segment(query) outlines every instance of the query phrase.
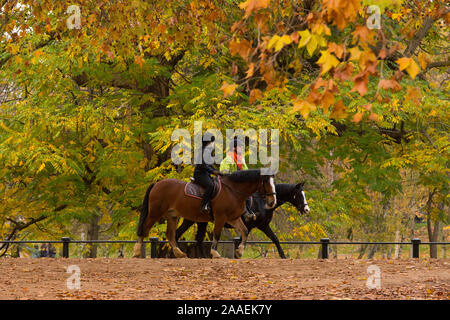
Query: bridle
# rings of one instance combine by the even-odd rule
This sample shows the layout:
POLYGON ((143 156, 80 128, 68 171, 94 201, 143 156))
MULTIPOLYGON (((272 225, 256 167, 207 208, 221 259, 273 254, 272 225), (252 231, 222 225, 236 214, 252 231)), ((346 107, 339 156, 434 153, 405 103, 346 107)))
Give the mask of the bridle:
POLYGON ((275 196, 276 194, 276 192, 267 193, 265 189, 265 183, 268 181, 263 180, 262 182, 263 192, 264 190, 263 199, 265 200, 267 196, 275 196))
MULTIPOLYGON (((303 190, 301 190, 303 201, 304 202, 298 205, 302 208, 300 209, 295 203, 291 202, 302 214, 306 213, 308 212, 304 209, 308 208, 309 211, 309 206, 306 200, 306 198, 305 194, 303 190)), ((292 195, 293 200, 297 200, 297 195, 295 192, 293 196, 292 195)))

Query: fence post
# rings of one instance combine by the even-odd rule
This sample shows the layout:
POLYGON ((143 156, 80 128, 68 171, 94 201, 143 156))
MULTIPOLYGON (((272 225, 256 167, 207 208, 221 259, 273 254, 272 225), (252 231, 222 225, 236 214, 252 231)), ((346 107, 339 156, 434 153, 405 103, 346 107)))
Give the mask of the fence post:
POLYGON ((235 253, 238 248, 240 244, 241 240, 241 238, 239 237, 234 237, 233 239, 234 251, 235 253))
POLYGON ((71 239, 68 237, 64 237, 61 239, 63 243, 63 250, 62 255, 63 253, 63 258, 69 258, 69 244, 71 239))
POLYGON ((157 258, 157 250, 158 238, 156 237, 152 237, 151 239, 150 237, 151 245, 151 258, 157 258))
POLYGON ((327 238, 322 238, 320 240, 322 247, 322 253, 321 258, 324 259, 328 259, 328 247, 330 240, 327 238))
POLYGON ((421 242, 422 241, 418 238, 413 238, 412 240, 411 238, 412 248, 412 258, 419 258, 419 246, 421 242))

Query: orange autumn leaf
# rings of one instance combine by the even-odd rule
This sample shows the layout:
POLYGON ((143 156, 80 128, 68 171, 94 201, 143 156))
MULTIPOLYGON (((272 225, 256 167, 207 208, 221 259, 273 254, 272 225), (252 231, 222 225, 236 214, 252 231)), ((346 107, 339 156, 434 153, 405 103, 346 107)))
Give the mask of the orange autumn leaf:
POLYGON ((380 119, 378 115, 372 112, 369 116, 369 119, 373 121, 378 122, 380 119))
POLYGON ((383 47, 380 51, 378 55, 379 58, 381 59, 385 59, 387 56, 387 52, 385 47, 383 47))
POLYGON ((244 60, 248 60, 248 57, 251 51, 252 46, 250 42, 248 40, 244 39, 234 39, 230 42, 229 46, 230 52, 233 55, 239 54, 244 60))
POLYGON ((250 91, 249 98, 249 103, 252 104, 257 100, 261 99, 262 98, 262 94, 261 90, 258 89, 254 89, 250 91))
POLYGON ((334 95, 329 91, 325 91, 325 92, 322 97, 322 101, 321 99, 320 104, 321 105, 324 111, 324 113, 328 113, 328 108, 334 104, 334 95))
POLYGON ((343 44, 341 44, 339 45, 333 42, 331 42, 328 44, 328 48, 329 52, 333 53, 335 54, 337 58, 341 59, 343 56, 344 50, 345 48, 343 44))
POLYGON ((347 25, 349 23, 355 20, 361 8, 361 2, 358 0, 323 0, 323 5, 326 13, 329 19, 335 23, 340 30, 343 30, 347 25))
POLYGON ((363 113, 361 112, 359 112, 357 113, 353 116, 351 121, 357 124, 358 123, 360 122, 363 116, 363 113))
POLYGON ((359 40, 365 42, 367 42, 370 34, 370 30, 365 26, 356 26, 355 30, 352 34, 354 38, 360 37, 359 38, 359 40))
POLYGON ((245 18, 249 17, 251 13, 255 10, 265 8, 267 8, 270 2, 270 0, 248 0, 239 4, 239 8, 244 9, 245 11, 245 13, 244 18, 245 18))
POLYGON ((315 110, 316 108, 316 106, 312 104, 307 101, 303 100, 298 100, 294 101, 293 111, 296 112, 298 111, 303 117, 303 118, 307 119, 309 115, 310 112, 315 110))
POLYGON ((37 50, 34 52, 34 56, 37 57, 39 57, 45 53, 41 50, 37 50))
POLYGON ((234 92, 238 86, 237 84, 229 84, 225 81, 224 81, 220 89, 221 90, 224 92, 224 97, 231 96, 234 92))
POLYGON ((238 73, 238 69, 237 65, 233 62, 232 64, 231 71, 231 75, 233 76, 237 74, 238 73))
POLYGON ((346 108, 342 100, 339 100, 336 104, 332 111, 330 115, 331 118, 336 119, 342 119, 347 118, 348 115, 346 111, 346 108))
POLYGON ((290 35, 291 39, 294 43, 298 43, 299 37, 299 33, 296 31, 294 32, 290 35))
POLYGON ((266 29, 267 31, 267 27, 266 23, 269 18, 269 15, 265 13, 258 13, 254 15, 254 19, 257 26, 260 30, 261 32, 265 32, 266 29))
POLYGON ((368 89, 368 73, 366 72, 362 72, 355 76, 353 80, 355 84, 353 88, 350 92, 359 92, 360 95, 363 96, 367 93, 368 89))
POLYGON ((369 104, 362 106, 365 110, 370 111, 372 106, 372 104, 369 104))
POLYGON ((388 80, 387 79, 383 79, 378 83, 378 87, 385 90, 389 90, 390 89, 394 91, 397 91, 401 90, 401 86, 397 81, 392 79, 388 80))
POLYGON ((420 96, 421 98, 420 89, 416 87, 414 87, 408 86, 405 98, 405 100, 417 105, 420 104, 420 96))
POLYGON ((134 60, 136 64, 137 64, 142 68, 143 65, 145 61, 143 57, 140 55, 136 56, 135 56, 134 60))
POLYGON ((255 65, 254 63, 250 63, 249 68, 246 73, 247 74, 245 78, 247 79, 253 76, 254 72, 255 65))
POLYGON ((353 64, 348 63, 344 66, 346 67, 338 67, 336 71, 335 72, 335 77, 342 82, 348 80, 350 80, 352 76, 354 68, 353 64))

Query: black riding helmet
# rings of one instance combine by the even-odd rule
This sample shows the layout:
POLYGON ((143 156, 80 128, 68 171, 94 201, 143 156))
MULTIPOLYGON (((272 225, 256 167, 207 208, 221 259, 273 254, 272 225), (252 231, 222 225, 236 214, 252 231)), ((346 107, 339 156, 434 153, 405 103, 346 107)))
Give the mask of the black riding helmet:
POLYGON ((239 146, 243 148, 244 148, 244 144, 243 141, 236 136, 232 139, 234 140, 230 143, 229 149, 230 147, 230 151, 234 150, 235 149, 239 146))
POLYGON ((212 134, 208 132, 207 132, 203 135, 202 144, 202 149, 204 149, 210 143, 215 141, 215 136, 212 134))

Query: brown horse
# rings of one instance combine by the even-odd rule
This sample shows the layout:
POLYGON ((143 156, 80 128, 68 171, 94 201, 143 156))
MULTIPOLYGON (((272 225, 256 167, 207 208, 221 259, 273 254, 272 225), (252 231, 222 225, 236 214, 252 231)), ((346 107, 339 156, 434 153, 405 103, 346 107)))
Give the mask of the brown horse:
MULTIPOLYGON (((238 258, 242 256, 246 242, 248 231, 241 218, 245 208, 245 202, 256 190, 263 196, 266 208, 271 210, 276 204, 276 195, 273 175, 262 175, 260 170, 246 170, 235 172, 220 178, 222 185, 221 190, 211 202, 214 220, 213 243, 211 249, 211 256, 218 259, 220 255, 217 251, 217 243, 225 223, 232 225, 241 235, 242 241, 235 253, 238 258)), ((208 222, 212 221, 210 214, 201 213, 201 200, 186 196, 184 191, 187 182, 174 179, 165 179, 149 186, 145 196, 137 230, 138 240, 135 246, 133 257, 139 257, 143 240, 147 237, 152 226, 162 218, 167 219, 167 228, 166 235, 176 258, 187 257, 176 245, 175 234, 179 216, 195 222, 208 222)))

